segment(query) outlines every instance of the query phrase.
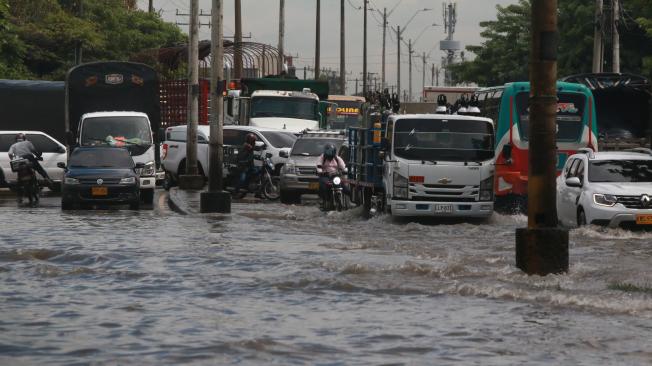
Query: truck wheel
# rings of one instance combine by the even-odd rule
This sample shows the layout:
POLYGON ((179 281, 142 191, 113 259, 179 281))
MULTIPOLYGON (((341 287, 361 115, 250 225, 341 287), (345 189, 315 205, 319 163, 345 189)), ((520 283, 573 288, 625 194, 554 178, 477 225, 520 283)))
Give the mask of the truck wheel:
POLYGON ((301 201, 300 195, 295 192, 281 190, 280 193, 280 201, 284 204, 299 204, 301 201))
POLYGON ((137 200, 132 202, 129 205, 130 210, 139 210, 140 206, 140 201, 137 200))
POLYGON ((62 199, 61 204, 62 211, 63 210, 71 210, 73 209, 73 205, 70 201, 62 199))
POLYGON ((140 191, 141 201, 146 204, 152 204, 153 202, 154 193, 154 189, 144 189, 140 191))

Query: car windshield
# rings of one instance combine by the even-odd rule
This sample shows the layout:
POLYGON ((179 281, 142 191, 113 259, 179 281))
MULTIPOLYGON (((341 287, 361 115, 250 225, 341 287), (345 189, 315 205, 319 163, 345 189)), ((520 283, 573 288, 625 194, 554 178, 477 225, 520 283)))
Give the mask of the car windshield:
POLYGON ((304 139, 298 139, 294 144, 291 151, 291 155, 296 156, 319 156, 323 153, 325 145, 329 143, 333 144, 337 150, 343 142, 342 140, 334 139, 327 139, 307 138, 304 139))
POLYGON ((603 160, 590 162, 588 176, 589 182, 652 182, 652 160, 603 160))
POLYGON ((148 145, 152 144, 150 127, 147 118, 138 116, 111 116, 109 117, 97 117, 87 118, 83 121, 81 141, 81 146, 87 146, 106 145, 119 147, 133 145, 148 145))
POLYGON ((464 161, 485 161, 493 158, 494 154, 493 143, 493 127, 491 123, 485 121, 471 120, 410 119, 401 119, 395 122, 394 152, 399 157, 412 160, 437 161, 451 161, 455 162, 464 161))
MULTIPOLYGON (((333 129, 345 129, 352 126, 358 126, 362 118, 361 114, 361 110, 362 102, 356 101, 332 101, 337 104, 336 114, 337 116, 335 120, 329 120, 330 128, 333 129)), ((330 109, 328 112, 330 113, 330 109)))
MULTIPOLYGON (((560 93, 558 95, 556 124, 557 122, 557 141, 564 142, 574 142, 579 140, 584 126, 584 111, 586 102, 586 98, 583 94, 571 93, 560 93)), ((522 92, 516 95, 516 104, 520 128, 521 138, 523 141, 527 141, 529 137, 529 93, 522 92)))
POLYGON ((134 167, 133 159, 132 159, 127 150, 118 148, 114 149, 100 148, 95 149, 76 149, 71 155, 69 161, 69 166, 72 168, 121 168, 130 169, 134 167))
POLYGON ((263 131, 262 130, 262 135, 266 138, 273 147, 278 148, 287 148, 292 146, 297 138, 296 135, 289 132, 264 131, 263 131))
POLYGON ((270 117, 281 117, 313 120, 317 120, 318 101, 314 99, 297 97, 269 97, 260 96, 252 98, 251 118, 270 117))

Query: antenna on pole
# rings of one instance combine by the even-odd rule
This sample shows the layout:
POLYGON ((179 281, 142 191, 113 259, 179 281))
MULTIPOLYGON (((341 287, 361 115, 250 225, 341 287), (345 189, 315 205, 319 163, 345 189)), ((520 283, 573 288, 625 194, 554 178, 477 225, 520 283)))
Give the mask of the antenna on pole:
POLYGON ((442 66, 445 71, 445 85, 451 86, 452 82, 452 74, 449 68, 454 62, 456 57, 456 53, 462 49, 461 44, 459 41, 454 40, 455 29, 457 20, 457 4, 452 0, 447 0, 449 1, 442 4, 443 8, 444 32, 447 36, 445 40, 440 41, 440 49, 446 53, 446 57, 442 61, 442 66))

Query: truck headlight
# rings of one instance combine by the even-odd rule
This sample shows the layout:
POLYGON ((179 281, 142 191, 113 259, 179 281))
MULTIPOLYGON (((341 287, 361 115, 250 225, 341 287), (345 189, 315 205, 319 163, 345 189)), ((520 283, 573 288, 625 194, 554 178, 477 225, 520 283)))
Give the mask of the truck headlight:
POLYGON ((617 197, 613 195, 605 194, 594 194, 593 197, 594 202, 598 205, 610 207, 614 206, 617 202, 617 197))
POLYGON ((135 184, 136 182, 136 181, 135 177, 126 177, 128 178, 123 178, 120 180, 120 184, 130 185, 131 184, 135 184))
POLYGON ((79 184, 79 180, 75 178, 67 177, 65 177, 64 182, 64 184, 74 185, 79 184))
POLYGON ((481 181, 479 195, 479 201, 493 201, 494 197, 494 177, 493 175, 481 181))
POLYGON ((146 163, 144 168, 141 170, 140 175, 143 176, 154 176, 156 171, 155 164, 154 162, 150 162, 146 163))
POLYGON ((393 197, 400 199, 408 199, 408 178, 401 176, 399 173, 395 172, 393 174, 393 197))

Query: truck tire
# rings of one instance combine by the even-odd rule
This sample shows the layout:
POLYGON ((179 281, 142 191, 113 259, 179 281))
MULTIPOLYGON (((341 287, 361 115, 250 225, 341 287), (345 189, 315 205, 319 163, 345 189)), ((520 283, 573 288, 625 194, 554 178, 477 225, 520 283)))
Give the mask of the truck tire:
POLYGON ((140 193, 141 201, 146 204, 151 204, 153 203, 154 193, 154 189, 142 189, 140 193))
POLYGON ((62 199, 61 204, 61 209, 65 211, 74 209, 73 208, 73 206, 72 202, 68 201, 69 200, 62 199))
POLYGON ((281 190, 280 193, 280 201, 284 204, 300 204, 301 200, 300 195, 293 191, 281 190))
POLYGON ((140 201, 138 200, 132 201, 129 205, 130 210, 139 210, 140 206, 140 201))

